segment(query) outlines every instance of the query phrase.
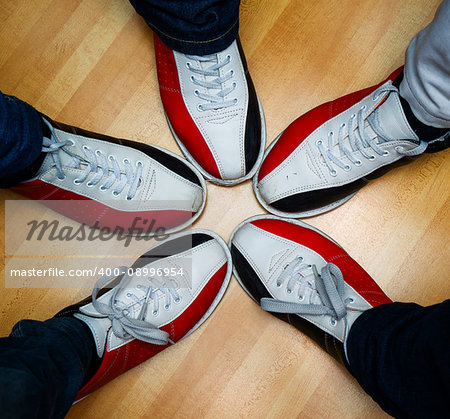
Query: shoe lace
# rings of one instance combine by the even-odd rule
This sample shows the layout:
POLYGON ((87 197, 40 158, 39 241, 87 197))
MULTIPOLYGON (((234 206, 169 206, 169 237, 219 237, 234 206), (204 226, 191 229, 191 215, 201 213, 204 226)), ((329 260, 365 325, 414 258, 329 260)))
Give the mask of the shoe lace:
POLYGON ((292 290, 296 283, 299 283, 299 299, 304 301, 304 297, 301 293, 308 287, 310 291, 310 295, 309 302, 302 303, 281 301, 273 298, 261 298, 261 308, 266 311, 281 313, 287 313, 309 315, 329 315, 334 323, 347 315, 347 305, 353 302, 353 298, 348 298, 344 299, 344 288, 345 284, 342 273, 336 265, 328 263, 322 268, 319 276, 316 265, 305 265, 302 258, 297 258, 290 263, 277 280, 277 287, 288 279, 287 290, 292 290), (307 279, 312 276, 312 280, 307 279))
MULTIPOLYGON (((107 317, 111 320, 113 333, 118 337, 122 339, 127 339, 131 337, 150 343, 160 345, 166 345, 169 341, 169 334, 165 331, 158 329, 155 325, 145 320, 149 305, 153 304, 153 315, 158 315, 160 295, 165 295, 165 303, 164 308, 169 311, 172 299, 176 304, 180 302, 181 298, 176 289, 176 284, 173 279, 164 277, 166 287, 160 287, 161 283, 155 278, 151 277, 147 278, 151 285, 149 286, 138 284, 136 288, 128 288, 126 292, 127 297, 133 301, 140 309, 138 314, 134 317, 130 316, 129 306, 117 298, 118 292, 127 286, 131 278, 128 274, 128 268, 123 266, 118 268, 122 277, 118 285, 113 288, 112 294, 108 304, 99 301, 97 297, 100 290, 106 287, 106 285, 117 277, 115 274, 102 276, 95 285, 92 295, 92 305, 99 313, 107 317), (168 287, 167 280, 174 282, 174 288, 168 287)), ((133 311, 136 313, 136 306, 133 311)))
POLYGON ((187 62, 187 68, 193 73, 203 76, 203 79, 198 78, 193 75, 191 75, 190 79, 192 83, 207 89, 217 90, 217 93, 211 94, 203 93, 198 90, 194 90, 194 94, 208 103, 198 105, 198 109, 201 111, 226 108, 234 105, 238 102, 237 98, 225 100, 225 97, 231 93, 237 86, 236 82, 234 82, 228 87, 224 88, 223 84, 234 77, 234 70, 231 70, 222 76, 220 76, 220 70, 231 62, 231 56, 227 55, 224 60, 220 61, 217 53, 205 56, 186 55, 187 58, 202 63, 211 63, 213 64, 205 69, 193 67, 191 63, 187 62), (216 77, 213 79, 208 81, 205 77, 216 77))
MULTIPOLYGON (((322 140, 317 140, 316 145, 320 153, 332 176, 336 176, 337 173, 333 166, 333 164, 346 171, 350 170, 351 166, 342 162, 341 158, 346 157, 354 166, 359 166, 363 163, 353 155, 354 152, 359 151, 366 160, 373 160, 376 158, 375 153, 381 156, 389 155, 389 151, 385 150, 380 147, 381 144, 398 140, 388 136, 381 128, 375 113, 376 109, 364 118, 364 113, 367 105, 363 105, 357 114, 352 114, 347 123, 342 123, 339 129, 337 141, 339 156, 335 155, 334 132, 330 131, 328 134, 328 143, 326 147, 322 140), (371 139, 366 132, 366 122, 376 134, 375 138, 371 139), (346 135, 346 127, 348 128, 346 135), (356 135, 356 130, 359 135, 356 135)), ((397 153, 406 156, 415 156, 424 152, 429 143, 422 141, 414 149, 408 150, 401 146, 394 147, 397 153)), ((374 93, 372 98, 375 102, 384 92, 394 92, 398 93, 398 89, 390 81, 379 87, 374 93)))
POLYGON ((70 167, 81 169, 84 164, 85 166, 83 173, 76 179, 74 179, 74 184, 79 185, 86 181, 91 173, 95 173, 95 175, 91 180, 87 182, 87 186, 91 187, 104 180, 104 184, 100 186, 101 191, 106 191, 114 185, 113 195, 117 196, 128 186, 127 200, 133 199, 141 182, 141 178, 143 167, 142 162, 138 162, 135 171, 127 159, 123 159, 124 171, 119 165, 115 157, 111 155, 108 157, 112 167, 108 164, 108 160, 104 154, 99 150, 94 153, 88 146, 82 146, 86 158, 82 158, 72 153, 66 148, 75 145, 72 140, 59 141, 54 133, 53 128, 49 122, 44 120, 51 132, 51 139, 44 137, 43 142, 42 152, 49 153, 52 158, 57 171, 58 178, 63 181, 65 177, 59 152, 63 152, 71 156, 70 167))

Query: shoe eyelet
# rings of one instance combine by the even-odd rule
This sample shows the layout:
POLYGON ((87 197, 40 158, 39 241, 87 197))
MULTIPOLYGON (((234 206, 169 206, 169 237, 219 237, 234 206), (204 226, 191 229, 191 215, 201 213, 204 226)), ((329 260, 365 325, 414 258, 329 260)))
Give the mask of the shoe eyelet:
POLYGON ((158 310, 153 310, 152 314, 155 316, 157 316, 159 312, 158 310))
POLYGON ((174 299, 174 301, 177 305, 178 304, 181 302, 182 298, 180 297, 178 297, 174 299))
POLYGON ((236 88, 237 87, 237 83, 235 82, 233 82, 232 85, 233 88, 236 88))
POLYGON ((79 179, 75 179, 74 178, 73 183, 78 186, 79 185, 81 184, 81 181, 77 180, 79 179))
POLYGON ((365 106, 364 104, 361 108, 361 111, 365 111, 367 108, 366 104, 365 106))
POLYGON ((376 156, 375 155, 371 155, 371 157, 370 155, 368 159, 371 161, 372 161, 376 159, 376 156))
POLYGON ((235 75, 235 71, 232 69, 230 72, 230 76, 233 77, 235 75))
POLYGON ((126 295, 126 296, 130 298, 132 294, 128 292, 126 295))
POLYGON ((108 190, 103 186, 105 185, 101 185, 99 188, 99 190, 103 192, 108 190))
POLYGON ((375 94, 372 98, 372 102, 373 100, 374 102, 378 100, 378 96, 376 95, 375 94))
POLYGON ((292 290, 288 288, 286 288, 286 292, 287 294, 291 294, 292 292, 292 290))
POLYGON ((71 139, 67 140, 69 141, 71 146, 75 146, 75 142, 71 139))
POLYGON ((126 158, 122 160, 124 164, 130 164, 129 160, 126 158))
POLYGON ((386 156, 390 155, 390 152, 386 150, 385 150, 382 155, 382 156, 386 156))
POLYGON ((99 150, 97 150, 96 149, 95 154, 100 157, 101 155, 102 157, 102 152, 99 150))
POLYGON ((197 106, 197 110, 201 112, 205 111, 204 110, 201 104, 198 104, 197 106))
POLYGON ((143 162, 141 161, 137 161, 136 164, 136 166, 140 166, 143 167, 143 162))
POLYGON ((340 127, 341 128, 345 128, 346 127, 346 123, 345 122, 341 124, 340 127))
POLYGON ((126 199, 126 200, 130 201, 134 198, 128 196, 127 194, 126 199))
POLYGON ((277 288, 281 288, 282 284, 277 282, 276 285, 277 288))
POLYGON ((356 118, 356 114, 354 112, 351 116, 351 120, 352 119, 356 118))
POLYGON ((236 98, 233 99, 233 104, 237 104, 238 103, 238 99, 236 98))
POLYGON ((304 295, 300 295, 302 296, 298 296, 298 300, 301 301, 305 300, 304 299, 304 295))
POLYGON ((229 53, 226 57, 227 60, 228 58, 231 62, 232 58, 232 57, 229 53))
POLYGON ((113 196, 117 197, 121 194, 116 191, 113 191, 112 194, 113 196))
POLYGON ((94 187, 94 184, 92 182, 88 181, 86 184, 86 186, 90 188, 94 187))
POLYGON ((336 170, 332 170, 331 172, 330 170, 330 175, 334 177, 338 176, 337 175, 337 171, 336 170))
POLYGON ((169 310, 170 309, 170 305, 165 305, 164 308, 165 310, 169 310))
POLYGON ((317 140, 316 143, 317 146, 319 146, 323 144, 323 141, 321 140, 317 140))
POLYGON ((199 90, 195 89, 197 90, 194 90, 194 94, 197 98, 199 95, 199 90))
POLYGON ((353 165, 357 166, 361 166, 362 164, 363 163, 359 160, 353 163, 355 164, 353 165))
POLYGON ((60 181, 64 181, 66 178, 66 176, 61 177, 57 176, 57 179, 60 181))
POLYGON ((82 146, 83 151, 86 151, 84 152, 89 151, 90 151, 89 147, 85 145, 82 146))
POLYGON ((351 170, 351 166, 350 165, 346 165, 345 167, 344 165, 344 170, 348 172, 349 171, 351 170))
POLYGON ((335 327, 337 324, 337 320, 333 318, 330 318, 329 322, 330 326, 335 327))
POLYGON ((303 262, 304 258, 300 256, 298 258, 299 262, 303 262))
POLYGON ((186 62, 186 66, 190 71, 191 67, 191 63, 190 62, 186 62))
POLYGON ((193 75, 190 76, 190 81, 193 82, 195 82, 195 79, 193 75))
POLYGON ((348 299, 348 304, 351 304, 355 302, 354 298, 350 297, 348 299))

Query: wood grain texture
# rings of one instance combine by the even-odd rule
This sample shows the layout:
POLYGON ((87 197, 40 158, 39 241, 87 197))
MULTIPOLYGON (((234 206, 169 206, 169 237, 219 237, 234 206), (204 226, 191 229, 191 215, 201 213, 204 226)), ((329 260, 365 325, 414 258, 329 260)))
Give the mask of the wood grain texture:
MULTIPOLYGON (((71 409, 69 418, 137 417, 176 418, 292 417, 310 418, 376 418, 386 416, 350 375, 298 331, 263 312, 248 298, 233 279, 221 305, 203 326, 185 340, 115 380, 71 409)), ((158 92, 151 32, 126 0, 19 0, 0 3, 0 89, 27 101, 55 119, 90 130, 158 145, 180 154, 166 123, 158 92)), ((292 120, 320 103, 381 81, 404 61, 404 52, 412 36, 431 20, 439 0, 365 0, 358 2, 347 0, 243 0, 241 8, 241 38, 255 85, 265 111, 269 144, 292 120)), ((411 164, 391 172, 362 190, 344 206, 308 221, 334 238, 369 272, 392 299, 417 302, 426 305, 440 302, 450 295, 448 246, 450 170, 449 151, 421 157, 411 164)), ((14 323, 23 318, 45 319, 86 294, 86 289, 6 289, 2 281, 0 299, 0 335, 7 335, 14 323)), ((247 217, 264 212, 253 195, 250 181, 229 189, 208 184, 208 202, 205 212, 195 226, 214 230, 226 240, 235 226, 247 217)), ((0 191, 2 201, 19 197, 10 191, 0 191)), ((3 249, 5 236, 0 234, 0 243, 3 249)))

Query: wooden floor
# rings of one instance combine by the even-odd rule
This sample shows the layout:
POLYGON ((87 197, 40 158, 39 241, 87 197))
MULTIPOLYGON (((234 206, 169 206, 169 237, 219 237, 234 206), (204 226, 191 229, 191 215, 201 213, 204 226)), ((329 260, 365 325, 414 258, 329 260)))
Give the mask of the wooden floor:
MULTIPOLYGON (((232 418, 236 417, 375 418, 386 416, 346 371, 299 332, 262 311, 248 298, 233 279, 221 304, 209 320, 190 337, 115 380, 72 408, 70 418, 148 417, 159 418, 185 417, 232 418)), ((53 118, 94 131, 159 145, 181 155, 166 124, 159 97, 151 32, 126 0, 18 0, 0 3, 0 89, 25 100, 53 118)), ((404 61, 404 52, 411 37, 431 20, 439 2, 435 0, 298 0, 243 0, 242 5, 240 34, 252 76, 265 112, 269 144, 293 119, 315 106, 344 94, 379 82, 404 61)), ((396 170, 369 185, 342 207, 308 221, 336 239, 376 280, 393 300, 417 302, 426 305, 439 302, 450 295, 449 267, 449 213, 450 165, 448 151, 422 157, 410 165, 396 170)), ((0 299, 0 335, 7 335, 14 323, 23 318, 45 319, 86 294, 86 289, 4 289, 2 280, 0 299)), ((233 228, 247 217, 264 212, 253 195, 250 181, 229 189, 208 184, 208 201, 205 212, 195 226, 214 230, 227 240, 233 228)), ((1 191, 2 200, 19 199, 13 192, 1 191)))

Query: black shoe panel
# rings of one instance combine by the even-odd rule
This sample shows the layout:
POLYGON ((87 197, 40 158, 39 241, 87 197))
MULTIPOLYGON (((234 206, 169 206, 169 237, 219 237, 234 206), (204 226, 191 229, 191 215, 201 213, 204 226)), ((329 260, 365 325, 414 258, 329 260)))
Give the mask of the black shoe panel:
POLYGON ((342 186, 309 191, 295 194, 281 199, 270 204, 270 206, 280 211, 291 213, 307 211, 313 210, 333 203, 348 196, 362 188, 367 182, 365 179, 359 179, 358 180, 342 186))
POLYGON ((261 281, 258 275, 253 269, 247 260, 233 243, 230 250, 231 252, 234 267, 238 273, 241 282, 246 289, 251 295, 259 304, 261 298, 273 298, 261 281))
POLYGON ((340 186, 327 188, 299 193, 283 198, 270 204, 270 206, 280 211, 291 213, 309 211, 329 205, 356 192, 364 186, 370 181, 378 178, 395 168, 410 163, 416 157, 403 157, 397 161, 382 167, 365 176, 347 184, 340 186))
POLYGON ((244 146, 245 152, 246 174, 249 173, 254 166, 256 162, 262 146, 261 141, 262 124, 257 95, 251 77, 249 73, 244 53, 239 38, 237 38, 237 44, 242 63, 244 68, 248 89, 248 96, 249 94, 245 133, 245 142, 244 146))
POLYGON ((337 360, 348 368, 348 364, 346 360, 343 343, 341 342, 333 336, 327 333, 309 321, 296 314, 288 314, 288 322, 291 324, 318 344, 323 349, 337 360))

